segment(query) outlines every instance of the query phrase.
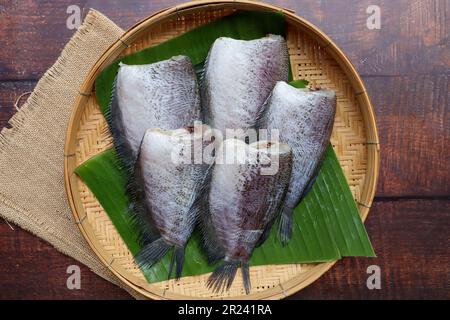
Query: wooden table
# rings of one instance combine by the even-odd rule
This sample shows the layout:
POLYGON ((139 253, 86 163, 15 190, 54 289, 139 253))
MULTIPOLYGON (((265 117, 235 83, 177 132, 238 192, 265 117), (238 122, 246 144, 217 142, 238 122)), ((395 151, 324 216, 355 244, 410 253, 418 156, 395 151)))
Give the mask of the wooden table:
MULTIPOLYGON (((378 257, 374 259, 348 258, 342 260, 330 271, 312 285, 292 297, 296 299, 412 299, 450 298, 449 266, 450 262, 450 99, 449 0, 290 0, 279 0, 270 2, 292 9, 328 34, 352 60, 366 84, 376 110, 381 144, 381 173, 375 201, 366 224, 378 257), (381 290, 369 290, 366 285, 367 269, 371 264, 381 267, 381 290), (367 7, 377 4, 381 10, 381 29, 370 30, 367 26, 367 7)), ((0 128, 8 126, 7 121, 15 112, 13 105, 17 95, 33 89, 37 81, 53 63, 74 31, 66 27, 68 5, 79 5, 84 16, 90 6, 99 10, 125 29, 151 13, 179 2, 171 0, 117 0, 111 1, 37 0, 17 1, 0 1, 0 128)), ((0 299, 129 299, 128 294, 81 266, 82 290, 67 290, 67 266, 78 263, 58 252, 46 243, 17 227, 13 230, 2 220, 0 226, 0 299)))

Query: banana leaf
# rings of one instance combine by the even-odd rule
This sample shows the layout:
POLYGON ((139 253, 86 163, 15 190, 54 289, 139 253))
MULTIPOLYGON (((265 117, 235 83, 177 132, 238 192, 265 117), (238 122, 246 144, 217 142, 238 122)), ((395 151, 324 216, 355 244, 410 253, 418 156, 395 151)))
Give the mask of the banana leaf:
MULTIPOLYGON (((276 237, 277 225, 273 228, 271 234, 264 244, 255 250, 250 261, 250 265, 322 262, 336 260, 346 256, 376 256, 360 217, 354 200, 333 148, 329 146, 318 177, 311 191, 294 212, 295 221, 292 240, 284 248, 276 237)), ((216 38, 223 36, 249 40, 262 37, 269 33, 274 34, 285 35, 285 23, 281 14, 257 12, 240 12, 193 30, 161 44, 124 57, 121 61, 128 64, 144 64, 159 61, 180 54, 189 55, 200 74, 210 47, 216 38)), ((91 190, 107 213, 126 244, 133 254, 139 251, 140 245, 137 239, 138 231, 134 229, 127 216, 128 198, 125 191, 127 177, 121 166, 114 149, 110 149, 88 160, 77 168, 76 172, 91 190)), ((197 275, 213 271, 214 266, 208 265, 206 256, 201 246, 199 233, 195 231, 185 250, 185 261, 182 276, 197 275)), ((102 112, 107 112, 113 83, 118 67, 118 61, 105 69, 96 80, 96 94, 102 112)), ((144 274, 149 282, 163 281, 167 279, 171 255, 169 253, 164 259, 150 269, 143 270, 144 274)), ((301 89, 307 85, 306 80, 296 80, 290 84, 301 89)))
MULTIPOLYGON (((253 266, 259 265, 322 262, 336 260, 346 256, 363 256, 374 257, 375 255, 350 190, 335 153, 330 144, 318 177, 311 191, 295 210, 293 236, 288 245, 283 247, 276 237, 277 226, 273 227, 271 234, 264 244, 255 250, 249 264, 253 266)), ((133 254, 139 251, 140 246, 136 236, 138 232, 134 229, 127 216, 128 198, 125 191, 126 177, 112 148, 93 157, 78 167, 75 171, 96 197, 109 216, 124 241, 133 254)), ((182 276, 197 275, 213 271, 214 266, 208 265, 207 258, 201 246, 199 233, 195 231, 186 248, 186 256, 182 276)), ((150 269, 143 270, 148 282, 162 281, 167 279, 171 255, 167 254, 160 262, 150 269)))

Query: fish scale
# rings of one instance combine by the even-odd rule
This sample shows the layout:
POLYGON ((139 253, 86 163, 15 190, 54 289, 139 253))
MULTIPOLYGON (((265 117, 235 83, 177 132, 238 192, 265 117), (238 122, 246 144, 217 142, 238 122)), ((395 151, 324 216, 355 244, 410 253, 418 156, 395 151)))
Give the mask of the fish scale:
MULTIPOLYGON (((128 65, 121 63, 114 84, 112 99, 106 116, 113 139, 114 146, 128 175, 127 193, 130 199, 129 212, 130 221, 139 229, 138 240, 145 248, 135 256, 138 263, 147 267, 158 261, 168 250, 168 246, 177 246, 173 257, 177 264, 177 276, 181 274, 184 246, 192 231, 195 216, 189 212, 195 209, 188 209, 187 199, 195 193, 192 188, 198 181, 197 168, 190 170, 188 166, 167 172, 168 162, 151 161, 147 169, 135 162, 142 153, 141 161, 144 161, 149 149, 148 143, 142 144, 144 136, 149 129, 157 127, 156 132, 150 131, 149 138, 167 130, 171 131, 191 125, 201 118, 200 98, 197 77, 190 58, 183 56, 176 56, 167 60, 145 65, 128 65), (172 177, 172 184, 160 179, 158 187, 159 195, 173 195, 173 198, 159 198, 148 188, 147 171, 152 169, 160 173, 165 172, 167 177, 172 177), (160 211, 165 207, 168 211, 166 219, 161 219, 160 211), (179 180, 190 185, 178 185, 179 180), (176 189, 177 193, 172 192, 176 189)), ((183 128, 181 133, 188 140, 193 136, 183 128)), ((166 138, 167 148, 172 145, 166 138)), ((159 145, 154 140, 153 145, 159 145)))
POLYGON ((282 210, 279 231, 282 241, 285 245, 292 236, 293 211, 311 188, 318 173, 319 168, 329 142, 333 127, 336 108, 336 95, 334 91, 326 90, 313 91, 295 88, 284 82, 278 82, 264 106, 257 122, 257 129, 267 129, 267 138, 276 139, 291 146, 293 154, 292 174, 289 187, 282 210), (280 137, 271 137, 271 132, 276 129, 280 137))
POLYGON ((224 161, 217 161, 213 169, 210 183, 209 202, 209 208, 208 212, 210 224, 202 226, 210 229, 207 233, 212 239, 207 240, 217 244, 211 248, 222 251, 221 256, 224 260, 220 266, 213 272, 208 281, 208 286, 217 291, 231 286, 238 267, 242 268, 245 291, 249 294, 250 286, 250 281, 248 269, 248 262, 254 249, 272 226, 277 216, 281 204, 288 186, 291 170, 292 154, 289 146, 275 142, 261 141, 249 145, 238 139, 229 139, 224 141, 218 151, 219 155, 226 155, 238 150, 235 161, 231 163, 224 161), (269 167, 275 169, 267 171, 269 167))
POLYGON ((137 211, 139 222, 146 221, 156 228, 157 235, 156 239, 146 244, 136 256, 139 265, 144 268, 148 268, 161 259, 170 249, 174 248, 169 274, 170 277, 173 266, 177 264, 176 275, 177 279, 181 276, 184 254, 184 249, 192 233, 205 198, 203 194, 209 165, 205 163, 195 164, 192 160, 195 152, 203 152, 203 148, 208 142, 203 140, 203 132, 209 130, 209 126, 203 125, 200 130, 195 131, 190 127, 175 130, 149 129, 143 139, 139 156, 137 160, 135 174, 136 190, 139 195, 142 206, 137 211), (200 146, 200 150, 195 150, 196 146, 200 146))
POLYGON ((205 120, 208 124, 225 134, 227 129, 239 129, 246 130, 253 127, 256 117, 277 81, 288 81, 289 71, 289 56, 286 42, 283 37, 276 35, 270 35, 263 38, 249 41, 232 39, 223 37, 216 40, 211 48, 207 58, 201 86, 202 98, 202 104, 205 120))
POLYGON ((125 166, 131 171, 138 155, 141 142, 147 129, 152 128, 177 129, 191 124, 195 121, 200 119, 200 101, 199 88, 195 71, 190 59, 185 56, 178 56, 155 63, 143 65, 128 65, 121 63, 115 82, 110 108, 106 116, 113 136, 114 145, 125 166))

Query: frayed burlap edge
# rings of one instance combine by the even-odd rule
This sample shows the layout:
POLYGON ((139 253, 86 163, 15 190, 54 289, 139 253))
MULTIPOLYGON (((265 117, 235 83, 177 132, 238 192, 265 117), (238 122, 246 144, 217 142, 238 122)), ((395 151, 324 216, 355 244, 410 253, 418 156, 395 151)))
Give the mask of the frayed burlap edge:
POLYGON ((73 219, 65 194, 63 172, 65 131, 78 90, 89 70, 106 49, 123 34, 123 30, 99 12, 91 9, 79 29, 70 40, 53 66, 44 74, 23 106, 9 121, 10 128, 4 128, 0 134, 0 216, 43 239, 52 245, 59 251, 74 258, 105 279, 123 288, 136 298, 144 297, 124 285, 94 254, 82 236, 73 219))

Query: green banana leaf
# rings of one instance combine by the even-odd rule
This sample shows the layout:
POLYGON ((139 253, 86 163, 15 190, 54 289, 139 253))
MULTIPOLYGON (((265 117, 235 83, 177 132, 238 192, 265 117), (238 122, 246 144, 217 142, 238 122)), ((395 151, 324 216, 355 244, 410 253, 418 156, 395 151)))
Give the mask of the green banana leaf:
MULTIPOLYGON (((255 250, 249 263, 253 266, 259 265, 276 264, 322 262, 336 260, 346 256, 365 256, 374 257, 375 255, 348 185, 335 153, 330 144, 318 177, 311 191, 296 209, 294 215, 295 220, 292 238, 288 245, 283 247, 276 237, 276 225, 272 230, 271 234, 264 244, 255 250)), ((130 250, 134 254, 139 251, 140 247, 136 236, 138 232, 134 229, 127 216, 128 198, 125 191, 126 177, 112 148, 91 158, 76 169, 76 173, 86 184, 96 197, 111 219, 119 233, 130 250)), ((210 272, 215 268, 207 264, 207 258, 201 246, 199 232, 195 231, 184 252, 186 257, 182 276, 197 275, 210 272)), ((150 269, 143 270, 148 282, 162 281, 167 279, 171 255, 167 254, 160 262, 150 269)))
MULTIPOLYGON (((312 189, 295 211, 295 221, 292 240, 284 248, 276 238, 277 225, 273 228, 270 236, 262 246, 255 249, 249 265, 321 262, 335 260, 345 256, 375 256, 374 252, 346 180, 333 149, 329 146, 318 177, 312 189)), ((285 23, 281 14, 257 12, 240 12, 234 15, 229 16, 193 30, 161 44, 124 57, 121 61, 128 64, 144 64, 159 61, 180 54, 189 55, 200 74, 210 47, 216 38, 223 36, 249 40, 262 37, 269 33, 274 34, 285 35, 285 23)), ((115 151, 111 149, 93 157, 78 167, 75 171, 91 190, 107 213, 129 249, 134 255, 140 248, 137 238, 138 231, 134 229, 127 216, 128 198, 125 192, 126 176, 120 165, 115 151)), ((200 233, 195 231, 186 248, 185 253, 186 258, 182 276, 197 275, 213 271, 214 266, 208 265, 206 256, 200 244, 200 233)), ((102 112, 107 112, 113 83, 118 67, 118 61, 105 69, 96 80, 96 93, 102 112)), ((163 281, 167 279, 171 254, 150 269, 143 270, 144 274, 149 282, 163 281)), ((306 80, 296 80, 290 84, 301 89, 307 85, 306 80)))
MULTIPOLYGON (((328 149, 318 177, 311 191, 295 210, 294 217, 295 221, 292 239, 287 246, 282 246, 280 242, 276 237, 276 225, 272 230, 271 234, 264 244, 255 250, 250 261, 251 266, 271 264, 303 263, 331 261, 348 256, 362 256, 375 257, 374 253, 351 192, 331 144, 328 149)), ((88 160, 76 169, 76 173, 86 184, 98 200, 109 216, 124 241, 133 254, 139 251, 140 246, 136 236, 138 232, 134 229, 127 216, 128 198, 125 192, 126 178, 113 149, 109 149, 88 160)), ((186 248, 186 258, 183 270, 183 276, 197 275, 213 271, 214 267, 208 265, 207 258, 201 246, 199 232, 195 231, 186 248)), ((170 254, 151 269, 143 270, 148 282, 162 281, 167 279, 170 258, 170 254)))

